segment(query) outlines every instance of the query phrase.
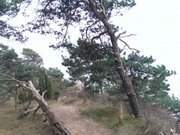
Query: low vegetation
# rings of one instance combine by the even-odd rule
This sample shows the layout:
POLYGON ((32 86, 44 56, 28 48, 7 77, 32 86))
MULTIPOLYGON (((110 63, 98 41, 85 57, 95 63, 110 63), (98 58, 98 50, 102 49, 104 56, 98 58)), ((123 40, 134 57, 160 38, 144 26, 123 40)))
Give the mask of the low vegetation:
POLYGON ((114 128, 120 126, 121 122, 119 118, 119 112, 117 108, 113 107, 100 107, 96 108, 90 108, 86 110, 82 111, 82 113, 81 114, 85 116, 87 116, 93 119, 98 122, 102 123, 104 125, 109 128, 114 128))
POLYGON ((144 126, 144 121, 141 119, 137 119, 127 116, 122 120, 120 119, 119 114, 119 109, 114 107, 104 106, 105 107, 100 106, 102 107, 95 107, 89 108, 85 110, 82 111, 81 114, 86 117, 92 119, 101 124, 107 128, 112 129, 114 134, 118 134, 121 133, 123 135, 139 135, 140 132, 142 132, 143 124, 144 126))
POLYGON ((18 115, 18 114, 15 110, 11 105, 0 105, 0 135, 49 135, 50 133, 50 129, 46 126, 48 125, 43 124, 41 116, 37 115, 33 117, 31 116, 27 117, 23 119, 17 119, 18 115))

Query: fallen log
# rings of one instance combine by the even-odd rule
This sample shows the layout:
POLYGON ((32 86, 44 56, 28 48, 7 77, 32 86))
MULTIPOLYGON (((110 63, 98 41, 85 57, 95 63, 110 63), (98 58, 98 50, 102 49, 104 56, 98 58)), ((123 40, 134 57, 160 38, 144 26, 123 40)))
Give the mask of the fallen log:
POLYGON ((30 81, 27 83, 25 83, 20 81, 18 82, 20 86, 21 86, 27 90, 32 93, 33 97, 33 98, 39 105, 39 106, 45 115, 52 130, 54 135, 71 135, 71 134, 67 128, 66 129, 64 125, 61 121, 57 120, 54 114, 49 108, 47 102, 45 100, 43 95, 40 95, 39 91, 35 88, 32 82, 30 81))
POLYGON ((47 102, 45 101, 44 97, 44 93, 41 95, 39 92, 39 90, 37 90, 31 81, 29 81, 27 82, 18 80, 10 76, 7 75, 5 76, 11 79, 5 79, 8 81, 13 81, 17 83, 20 87, 25 88, 23 89, 31 93, 32 94, 32 98, 38 103, 38 105, 45 115, 46 118, 52 130, 53 134, 54 135, 71 135, 71 134, 68 129, 64 126, 63 122, 58 120, 55 116, 53 112, 50 109, 47 102))

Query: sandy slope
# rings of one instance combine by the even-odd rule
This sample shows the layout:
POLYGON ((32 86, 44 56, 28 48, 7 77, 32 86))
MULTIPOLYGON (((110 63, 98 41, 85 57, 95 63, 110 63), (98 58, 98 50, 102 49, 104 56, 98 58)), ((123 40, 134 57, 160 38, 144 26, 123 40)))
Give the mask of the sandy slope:
POLYGON ((81 105, 76 104, 70 105, 59 104, 55 104, 51 106, 51 108, 55 114, 58 119, 64 122, 66 128, 67 127, 69 129, 72 134, 73 135, 111 135, 111 131, 110 130, 103 127, 92 120, 90 119, 84 118, 84 117, 80 115, 80 111, 79 110, 81 105))

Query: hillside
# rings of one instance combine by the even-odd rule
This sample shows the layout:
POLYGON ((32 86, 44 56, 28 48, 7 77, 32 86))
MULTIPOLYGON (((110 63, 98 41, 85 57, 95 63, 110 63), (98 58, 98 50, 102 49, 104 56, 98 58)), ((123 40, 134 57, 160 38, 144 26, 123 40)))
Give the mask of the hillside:
POLYGON ((17 119, 18 115, 17 111, 15 111, 14 107, 11 105, 0 105, 0 135, 48 135, 50 134, 50 130, 46 124, 45 126, 42 122, 42 120, 41 116, 35 115, 37 116, 33 117, 31 116, 24 119, 17 119))
MULTIPOLYGON (((57 101, 49 101, 50 108, 55 114, 56 118, 64 123, 66 128, 70 131, 72 135, 120 135, 118 134, 125 135, 155 135, 162 130, 168 132, 174 127, 175 120, 171 118, 166 110, 156 106, 151 106, 147 107, 144 111, 149 112, 149 116, 141 119, 136 119, 132 117, 128 114, 123 114, 123 119, 120 119, 120 110, 115 106, 113 106, 104 102, 104 103, 89 99, 84 102, 82 97, 79 97, 76 91, 72 91, 72 87, 65 95, 60 97, 57 101)), ((49 135, 51 134, 46 124, 43 124, 43 120, 42 116, 37 115, 33 117, 31 115, 23 119, 17 119, 17 114, 11 105, 1 105, 0 118, 0 135, 15 135, 16 132, 19 135, 49 135)), ((103 100, 102 98, 97 100, 103 100)))

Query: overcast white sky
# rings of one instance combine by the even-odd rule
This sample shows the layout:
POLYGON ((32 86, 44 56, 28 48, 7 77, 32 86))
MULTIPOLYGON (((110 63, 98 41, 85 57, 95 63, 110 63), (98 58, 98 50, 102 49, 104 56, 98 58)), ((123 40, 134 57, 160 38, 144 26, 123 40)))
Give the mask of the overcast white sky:
MULTIPOLYGON (((137 5, 125 14, 124 17, 118 17, 114 18, 116 24, 124 27, 129 33, 134 33, 138 36, 129 38, 128 41, 132 47, 139 49, 143 54, 148 55, 152 55, 156 59, 158 64, 163 64, 167 66, 167 68, 177 71, 177 75, 170 77, 169 81, 171 85, 171 91, 176 96, 180 97, 180 63, 177 58, 180 57, 180 46, 179 48, 180 40, 179 34, 180 30, 180 7, 179 9, 180 1, 178 0, 136 0, 137 5)), ((0 38, 0 42, 10 46, 21 52, 23 47, 27 47, 31 48, 39 53, 43 58, 45 67, 59 67, 61 70, 66 71, 61 65, 61 56, 62 52, 53 50, 48 48, 50 42, 55 42, 55 39, 52 37, 40 36, 35 34, 30 36, 30 40, 23 45, 19 43, 0 38)), ((17 17, 12 23, 20 24, 26 21, 27 18, 22 20, 22 17, 17 17)), ((33 1, 36 3, 36 0, 33 1)))

